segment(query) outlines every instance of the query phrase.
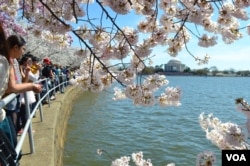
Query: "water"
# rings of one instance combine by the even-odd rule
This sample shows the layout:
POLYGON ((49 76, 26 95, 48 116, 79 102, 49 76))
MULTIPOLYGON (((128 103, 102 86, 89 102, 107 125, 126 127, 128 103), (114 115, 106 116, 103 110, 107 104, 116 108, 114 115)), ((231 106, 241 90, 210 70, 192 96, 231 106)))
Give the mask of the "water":
POLYGON ((243 97, 250 102, 250 78, 244 77, 209 77, 172 76, 167 77, 170 82, 169 86, 176 86, 182 88, 182 98, 181 100, 182 106, 162 108, 158 106, 148 107, 141 107, 133 105, 130 100, 118 101, 112 101, 112 93, 106 92, 100 94, 84 93, 76 102, 69 120, 64 153, 64 166, 109 166, 112 160, 107 155, 97 156, 96 149, 105 149, 110 155, 114 159, 130 155, 134 152, 142 151, 144 155, 144 159, 150 159, 155 166, 164 166, 168 163, 173 162, 178 166, 191 166, 196 164, 196 157, 198 153, 205 151, 213 151, 216 155, 217 160, 216 165, 221 166, 221 151, 209 141, 207 139, 199 124, 198 118, 201 112, 212 113, 225 123, 229 121, 243 126, 246 121, 246 117, 235 109, 235 98, 243 97))

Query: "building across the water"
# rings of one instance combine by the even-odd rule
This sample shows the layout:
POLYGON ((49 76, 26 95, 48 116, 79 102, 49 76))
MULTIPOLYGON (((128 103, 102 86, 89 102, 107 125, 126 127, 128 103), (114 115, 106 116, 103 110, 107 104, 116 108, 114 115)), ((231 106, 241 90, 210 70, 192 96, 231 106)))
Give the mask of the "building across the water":
POLYGON ((186 66, 184 65, 186 64, 182 64, 181 61, 175 59, 171 59, 171 61, 170 59, 166 65, 165 63, 164 70, 166 72, 183 72, 186 66))

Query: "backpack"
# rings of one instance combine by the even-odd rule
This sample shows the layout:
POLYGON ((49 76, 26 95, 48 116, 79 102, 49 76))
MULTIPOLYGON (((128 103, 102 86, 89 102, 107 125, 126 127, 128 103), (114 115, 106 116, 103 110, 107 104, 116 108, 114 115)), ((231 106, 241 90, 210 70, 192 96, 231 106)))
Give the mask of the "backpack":
POLYGON ((42 76, 46 77, 47 78, 51 77, 51 70, 52 70, 51 66, 45 66, 42 70, 42 76))
POLYGON ((15 166, 19 165, 18 161, 20 160, 19 156, 17 159, 17 155, 16 152, 14 148, 11 144, 8 138, 5 134, 5 133, 1 128, 0 131, 0 165, 7 166, 15 166))

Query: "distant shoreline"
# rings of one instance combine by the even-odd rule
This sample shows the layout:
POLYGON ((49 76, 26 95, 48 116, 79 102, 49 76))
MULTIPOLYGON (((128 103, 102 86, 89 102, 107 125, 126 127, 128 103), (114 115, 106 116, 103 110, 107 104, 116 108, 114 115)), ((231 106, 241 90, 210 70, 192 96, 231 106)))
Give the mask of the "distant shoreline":
MULTIPOLYGON (((239 75, 233 74, 227 74, 219 73, 216 75, 200 75, 191 73, 183 72, 159 72, 154 74, 157 74, 169 76, 195 76, 210 77, 250 77, 250 75, 246 76, 239 75)), ((145 75, 147 75, 146 73, 145 75)))

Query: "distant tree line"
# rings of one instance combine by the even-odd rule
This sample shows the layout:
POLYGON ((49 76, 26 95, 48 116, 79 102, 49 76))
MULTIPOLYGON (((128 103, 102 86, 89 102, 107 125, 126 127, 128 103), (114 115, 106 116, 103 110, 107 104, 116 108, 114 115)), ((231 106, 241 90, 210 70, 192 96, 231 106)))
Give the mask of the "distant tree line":
MULTIPOLYGON (((217 76, 219 72, 220 73, 225 74, 230 74, 240 76, 250 76, 250 70, 243 70, 235 71, 234 69, 222 70, 218 70, 218 68, 214 66, 213 67, 200 69, 192 69, 188 67, 185 68, 183 72, 167 72, 170 73, 174 74, 176 73, 180 74, 182 73, 186 75, 188 74, 189 75, 207 76, 209 75, 212 76, 217 76)), ((153 66, 146 67, 142 70, 141 74, 149 75, 148 74, 160 73, 164 74, 165 72, 163 68, 162 67, 163 65, 158 66, 157 64, 154 68, 153 66)))

